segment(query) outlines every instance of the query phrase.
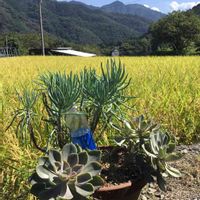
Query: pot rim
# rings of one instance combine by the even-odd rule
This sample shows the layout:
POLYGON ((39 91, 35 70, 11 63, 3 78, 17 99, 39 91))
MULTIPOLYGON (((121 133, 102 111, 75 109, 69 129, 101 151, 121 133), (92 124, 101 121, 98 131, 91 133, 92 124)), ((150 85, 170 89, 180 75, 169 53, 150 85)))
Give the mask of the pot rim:
POLYGON ((110 191, 124 189, 124 188, 128 188, 132 186, 132 182, 131 181, 127 181, 129 182, 120 183, 116 185, 103 186, 99 188, 96 192, 110 191))

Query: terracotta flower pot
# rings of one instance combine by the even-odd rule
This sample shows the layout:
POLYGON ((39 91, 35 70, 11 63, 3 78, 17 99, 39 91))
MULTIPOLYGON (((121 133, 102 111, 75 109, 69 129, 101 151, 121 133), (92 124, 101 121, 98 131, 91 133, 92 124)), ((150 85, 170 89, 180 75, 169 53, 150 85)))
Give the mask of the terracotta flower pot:
MULTIPOLYGON (((100 200, 136 200, 138 199, 142 189, 146 184, 147 183, 143 180, 139 180, 141 181, 130 181, 116 185, 109 185, 103 186, 95 192, 94 197, 100 200)), ((102 146, 98 148, 101 150, 111 152, 114 148, 113 146, 102 146)))
POLYGON ((125 183, 122 183, 118 185, 104 186, 95 192, 94 197, 101 200, 137 200, 143 187, 146 185, 145 181, 141 180, 143 181, 134 182, 136 183, 130 181, 125 183))

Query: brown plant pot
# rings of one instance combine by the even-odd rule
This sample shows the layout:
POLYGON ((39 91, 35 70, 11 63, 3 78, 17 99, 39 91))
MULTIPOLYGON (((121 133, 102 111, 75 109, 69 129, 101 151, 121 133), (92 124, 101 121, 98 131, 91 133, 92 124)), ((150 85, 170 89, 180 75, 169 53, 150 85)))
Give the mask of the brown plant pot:
MULTIPOLYGON (((94 197, 99 200, 136 200, 139 198, 142 188, 146 185, 146 181, 145 180, 142 180, 138 181, 130 181, 116 185, 107 185, 103 186, 95 192, 94 197)), ((113 146, 102 146, 98 148, 101 150, 111 152, 114 148, 113 146)), ((124 148, 118 148, 119 151, 124 148)))
POLYGON ((143 180, 140 181, 135 182, 131 182, 131 181, 124 183, 122 183, 118 185, 104 186, 99 189, 95 192, 94 197, 101 200, 137 200, 139 197, 142 189, 146 184, 147 183, 143 180))

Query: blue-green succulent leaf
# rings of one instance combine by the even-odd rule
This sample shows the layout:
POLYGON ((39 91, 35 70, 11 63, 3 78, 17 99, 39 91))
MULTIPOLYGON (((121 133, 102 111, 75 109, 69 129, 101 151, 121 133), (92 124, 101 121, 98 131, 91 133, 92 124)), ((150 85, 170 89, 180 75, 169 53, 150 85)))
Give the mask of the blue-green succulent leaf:
POLYGON ((85 197, 89 196, 93 194, 95 190, 91 183, 87 183, 83 185, 77 185, 75 186, 76 190, 76 192, 80 194, 80 195, 85 197))
POLYGON ((101 172, 101 167, 103 167, 99 164, 101 163, 95 162, 91 162, 89 163, 85 166, 84 167, 82 171, 82 173, 89 173, 93 176, 95 176, 101 172))
POLYGON ((75 145, 71 143, 69 144, 67 144, 63 147, 62 152, 62 156, 63 160, 67 160, 69 155, 73 153, 77 153, 77 149, 75 145))
POLYGON ((90 173, 83 173, 81 174, 76 177, 76 182, 79 186, 79 184, 84 184, 90 182, 92 179, 92 177, 90 173))

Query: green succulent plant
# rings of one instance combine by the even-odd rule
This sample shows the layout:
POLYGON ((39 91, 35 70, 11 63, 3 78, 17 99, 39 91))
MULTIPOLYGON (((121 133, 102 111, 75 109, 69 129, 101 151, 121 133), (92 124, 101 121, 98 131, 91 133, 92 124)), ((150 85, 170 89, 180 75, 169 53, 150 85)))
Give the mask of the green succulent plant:
POLYGON ((47 157, 40 157, 36 170, 30 178, 30 181, 32 185, 31 193, 41 200, 55 200, 59 199, 72 200, 70 199, 77 200, 87 199, 87 197, 93 194, 103 183, 103 179, 99 175, 101 171, 101 166, 99 162, 101 155, 100 151, 90 151, 82 150, 80 146, 72 144, 67 144, 63 147, 62 151, 58 151, 53 149, 49 151, 47 157))
POLYGON ((126 120, 123 120, 122 124, 123 124, 121 128, 118 127, 119 133, 118 137, 115 138, 115 143, 120 146, 125 146, 126 148, 130 148, 132 151, 137 145, 141 146, 144 142, 148 140, 151 132, 154 131, 159 130, 160 126, 152 121, 148 120, 149 121, 145 120, 145 119, 143 115, 140 116, 135 118, 133 118, 130 122, 126 120))
POLYGON ((150 136, 149 141, 142 145, 142 147, 147 156, 150 157, 151 164, 154 170, 152 174, 156 176, 158 185, 160 189, 164 191, 166 190, 165 185, 166 185, 166 181, 164 179, 165 176, 170 175, 177 178, 181 176, 181 175, 180 171, 169 165, 168 162, 172 162, 177 160, 181 158, 183 156, 179 153, 175 153, 175 137, 166 132, 159 130, 158 130, 154 132, 151 132, 150 136))
POLYGON ((159 171, 163 173, 166 172, 172 176, 175 177, 180 177, 181 175, 181 173, 176 169, 167 164, 167 162, 169 162, 177 160, 181 158, 181 154, 177 153, 174 153, 175 147, 175 138, 172 136, 168 134, 170 133, 165 132, 158 130, 160 131, 152 132, 151 131, 149 142, 146 148, 145 144, 142 145, 142 146, 146 154, 151 157, 152 167, 153 165, 154 169, 159 171))
POLYGON ((123 107, 127 107, 126 102, 133 97, 124 95, 126 89, 130 84, 131 79, 129 78, 124 65, 120 62, 110 59, 105 66, 101 65, 101 72, 99 75, 95 69, 89 69, 85 68, 81 73, 73 73, 72 71, 68 73, 54 72, 50 72, 42 74, 35 81, 36 84, 33 90, 26 90, 30 92, 24 92, 20 99, 20 105, 17 109, 12 121, 7 129, 18 119, 17 131, 23 136, 18 138, 21 140, 25 140, 26 132, 29 132, 31 141, 37 149, 43 152, 46 152, 50 146, 62 148, 66 143, 71 141, 70 134, 70 128, 66 120, 66 116, 75 106, 77 111, 87 113, 88 123, 92 133, 95 134, 98 126, 98 136, 96 135, 97 139, 101 137, 103 132, 111 125, 111 121, 115 121, 124 117, 125 113, 123 107), (45 111, 38 115, 33 114, 34 109, 38 112, 45 111), (45 126, 45 134, 42 134, 40 130, 44 128, 45 126))
POLYGON ((159 185, 160 189, 165 190, 165 181, 162 175, 170 175, 174 177, 180 177, 181 173, 176 169, 170 166, 167 162, 172 162, 178 160, 183 156, 179 153, 175 153, 176 141, 174 136, 162 130, 159 125, 158 125, 152 121, 145 120, 144 116, 140 116, 135 118, 130 122, 127 121, 123 121, 123 128, 119 131, 121 131, 121 135, 116 138, 115 141, 118 146, 123 146, 129 149, 130 154, 132 157, 140 155, 144 161, 143 164, 147 165, 148 172, 144 173, 148 180, 154 180, 150 177, 156 177, 158 185, 159 185))
POLYGON ((89 69, 84 69, 81 74, 81 79, 83 87, 82 90, 84 99, 86 104, 85 104, 87 108, 90 108, 91 112, 91 123, 90 125, 92 132, 95 132, 98 123, 101 119, 105 125, 108 125, 113 117, 117 118, 121 118, 123 114, 122 109, 121 111, 122 106, 126 106, 126 102, 133 97, 127 96, 124 95, 124 91, 130 84, 131 80, 126 72, 125 68, 120 61, 118 64, 116 61, 111 59, 112 60, 108 60, 105 68, 101 64, 101 73, 102 74, 98 75, 95 70, 89 69))

